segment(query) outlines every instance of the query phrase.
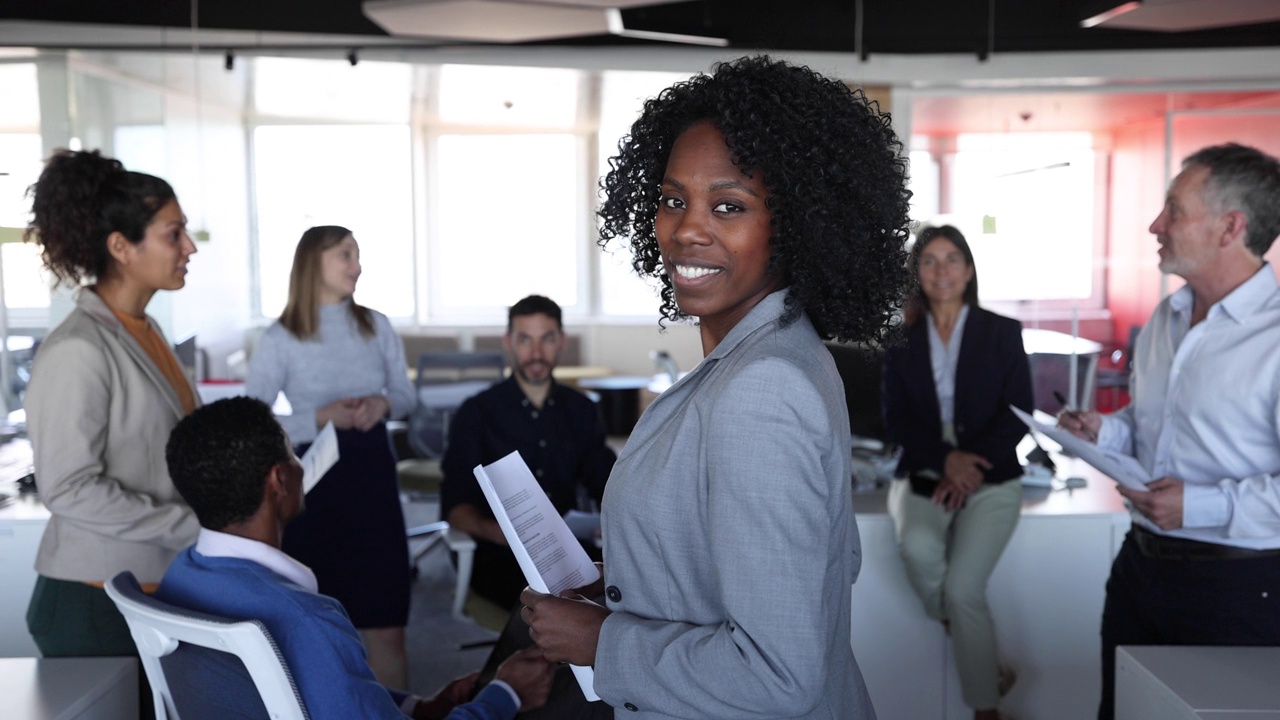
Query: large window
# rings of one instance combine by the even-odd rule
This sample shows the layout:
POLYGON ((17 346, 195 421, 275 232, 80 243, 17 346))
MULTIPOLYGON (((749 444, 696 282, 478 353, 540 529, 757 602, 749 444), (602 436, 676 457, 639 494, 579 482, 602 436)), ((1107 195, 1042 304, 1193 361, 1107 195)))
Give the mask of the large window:
POLYGON ((580 123, 582 74, 571 70, 445 65, 438 70, 435 116, 426 118, 429 246, 425 271, 430 318, 447 321, 482 322, 504 319, 506 306, 530 293, 544 294, 559 302, 570 316, 587 313, 586 252, 587 219, 584 200, 585 130, 580 123))
POLYGON ((37 179, 42 167, 40 137, 38 133, 0 133, 0 228, 8 228, 0 237, 0 263, 3 267, 4 300, 11 324, 35 321, 39 313, 49 307, 51 277, 43 268, 36 244, 21 242, 22 233, 30 216, 30 200, 26 195, 26 189, 37 179))
POLYGON ((567 308, 579 305, 580 250, 582 242, 578 139, 569 134, 534 135, 443 135, 435 142, 438 185, 434 194, 437 201, 433 215, 437 240, 427 273, 432 282, 433 313, 455 317, 503 309, 523 296, 534 293, 548 295, 567 308))
POLYGON ((27 188, 37 179, 42 168, 42 150, 36 68, 33 63, 0 64, 0 86, 3 90, 5 110, 0 115, 0 229, 0 264, 3 268, 4 301, 10 325, 37 325, 45 322, 50 300, 50 277, 43 269, 37 245, 21 242, 22 231, 29 219, 30 200, 26 195, 27 188))
POLYGON ((362 62, 354 69, 337 62, 262 58, 254 62, 252 129, 252 190, 256 219, 255 265, 259 283, 257 302, 261 314, 271 318, 283 309, 294 245, 304 229, 320 223, 350 226, 361 243, 364 274, 356 298, 398 319, 425 324, 481 324, 504 321, 506 306, 523 295, 539 292, 557 300, 571 320, 602 317, 653 320, 658 308, 655 283, 635 276, 625 247, 604 254, 595 246, 599 179, 644 102, 687 74, 643 72, 587 72, 565 69, 454 65, 411 67, 362 62))
MULTIPOLYGON (((650 72, 619 72, 603 72, 598 140, 597 167, 598 178, 602 180, 609 169, 608 160, 617 153, 619 143, 641 112, 644 101, 655 96, 674 83, 687 78, 686 74, 650 72)), ((599 277, 601 312, 605 315, 642 317, 647 322, 657 315, 659 303, 657 281, 637 277, 631 266, 631 253, 616 240, 608 250, 599 254, 599 277)))
POLYGON ((943 154, 936 164, 929 162, 929 153, 912 152, 913 183, 922 194, 912 209, 922 213, 917 219, 935 224, 948 223, 957 226, 969 240, 980 275, 983 302, 1056 302, 1101 306, 1100 274, 1097 265, 1099 236, 1094 208, 1097 189, 1097 163, 1090 133, 959 134, 955 136, 954 151, 943 154), (937 214, 926 215, 936 205, 937 214))
POLYGON ((412 68, 404 64, 365 62, 352 66, 344 61, 261 58, 254 62, 254 126, 252 146, 259 312, 268 317, 278 316, 285 304, 294 249, 304 230, 315 225, 338 225, 350 228, 360 245, 363 273, 356 290, 357 301, 393 317, 408 318, 414 316, 414 209, 410 112, 412 68))
POLYGON ((294 249, 304 230, 315 225, 340 225, 351 229, 360 246, 363 273, 355 294, 358 301, 390 316, 407 317, 413 315, 413 235, 409 129, 407 125, 261 126, 254 131, 254 185, 256 189, 260 308, 263 315, 274 318, 284 309, 294 249))

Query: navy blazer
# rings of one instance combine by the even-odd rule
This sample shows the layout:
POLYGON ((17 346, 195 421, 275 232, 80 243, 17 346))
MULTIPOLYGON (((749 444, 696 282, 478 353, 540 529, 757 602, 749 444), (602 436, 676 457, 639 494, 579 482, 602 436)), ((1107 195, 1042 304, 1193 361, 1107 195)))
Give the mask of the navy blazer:
MULTIPOLYGON (((1021 323, 971 305, 963 332, 955 379, 954 420, 958 449, 980 455, 993 464, 985 473, 984 482, 995 483, 1021 476, 1022 470, 1015 448, 1028 429, 1009 409, 1009 404, 1031 412, 1034 402, 1029 363, 1022 341, 1021 323)), ((940 413, 930 357, 927 319, 923 318, 907 331, 907 343, 887 350, 883 367, 883 405, 888 438, 904 449, 897 469, 900 476, 926 469, 942 474, 946 456, 955 448, 943 441, 940 413)))

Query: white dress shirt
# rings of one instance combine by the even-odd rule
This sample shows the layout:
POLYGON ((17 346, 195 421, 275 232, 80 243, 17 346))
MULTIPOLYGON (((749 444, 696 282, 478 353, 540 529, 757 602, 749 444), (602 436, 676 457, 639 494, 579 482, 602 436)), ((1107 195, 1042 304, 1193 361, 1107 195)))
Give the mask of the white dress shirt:
POLYGON ((1280 548, 1280 290, 1272 267, 1266 263, 1258 272, 1209 309, 1206 318, 1192 328, 1193 290, 1187 285, 1161 302, 1138 337, 1135 345, 1130 407, 1104 418, 1097 444, 1134 455, 1155 479, 1168 476, 1184 482, 1183 528, 1164 532, 1134 511, 1134 521, 1155 532, 1194 540, 1257 549, 1280 548))
POLYGON ((931 366, 939 408, 939 416, 942 424, 944 439, 952 445, 957 445, 954 429, 954 405, 956 372, 965 325, 969 312, 969 306, 966 302, 961 308, 955 321, 948 340, 944 344, 932 313, 927 313, 928 332, 931 366))
POLYGON ((225 557, 249 560, 265 567, 292 582, 312 592, 318 592, 318 584, 313 572, 306 566, 280 550, 264 543, 244 537, 216 531, 201 527, 195 546, 196 552, 206 557, 225 557))

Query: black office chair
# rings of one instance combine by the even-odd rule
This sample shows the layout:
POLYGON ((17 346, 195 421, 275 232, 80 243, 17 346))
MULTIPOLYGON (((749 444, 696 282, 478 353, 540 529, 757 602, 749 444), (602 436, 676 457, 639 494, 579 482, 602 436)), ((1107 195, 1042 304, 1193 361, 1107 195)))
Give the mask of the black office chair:
POLYGON ((881 407, 881 383, 883 350, 876 348, 828 342, 826 346, 833 358, 844 385, 851 433, 864 438, 882 441, 887 440, 887 431, 885 427, 881 407))
POLYGON ((415 384, 417 401, 408 419, 408 445, 418 458, 438 460, 443 456, 446 447, 449 421, 453 413, 467 399, 504 378, 505 370, 505 356, 500 353, 476 352, 428 352, 419 356, 416 369, 415 384))

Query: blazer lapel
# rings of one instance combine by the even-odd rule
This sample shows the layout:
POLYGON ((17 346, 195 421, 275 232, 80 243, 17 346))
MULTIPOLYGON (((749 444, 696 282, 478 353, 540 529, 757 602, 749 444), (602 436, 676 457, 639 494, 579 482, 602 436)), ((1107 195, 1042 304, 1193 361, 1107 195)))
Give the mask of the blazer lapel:
MULTIPOLYGON (((128 331, 123 326, 97 294, 86 288, 81 290, 77 302, 88 314, 112 336, 117 344, 124 348, 136 366, 160 391, 165 398, 175 417, 180 419, 185 415, 176 391, 168 380, 160 371, 156 364, 128 331)), ((148 323, 161 339, 165 340, 164 336, 148 316, 148 323)))
POLYGON ((919 383, 928 407, 932 409, 932 415, 937 418, 940 426, 940 415, 930 353, 930 342, 928 330, 928 318, 923 318, 909 331, 913 336, 909 343, 910 352, 908 358, 910 365, 910 377, 915 378, 919 383))
POLYGON ((961 434, 964 421, 970 411, 970 397, 975 393, 987 393, 987 385, 982 366, 983 353, 982 349, 988 347, 989 324, 987 315, 977 307, 971 306, 963 331, 960 350, 956 368, 954 422, 957 434, 961 434))
MULTIPOLYGON (((118 325, 115 329, 118 338, 137 365, 154 385, 159 388, 174 413, 176 418, 181 419, 184 415, 181 403, 172 384, 161 372, 156 364, 128 331, 118 325)), ((163 341, 164 337, 148 318, 148 323, 163 341)))

